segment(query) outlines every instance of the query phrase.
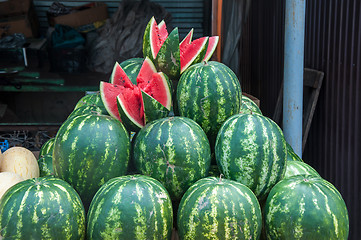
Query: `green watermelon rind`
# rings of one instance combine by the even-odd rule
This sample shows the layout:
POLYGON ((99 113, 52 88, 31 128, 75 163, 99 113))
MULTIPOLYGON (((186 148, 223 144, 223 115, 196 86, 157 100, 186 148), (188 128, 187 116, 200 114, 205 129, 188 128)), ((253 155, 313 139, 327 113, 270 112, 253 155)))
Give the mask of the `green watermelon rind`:
POLYGON ((178 79, 180 75, 180 67, 181 69, 180 61, 179 38, 178 28, 175 28, 169 35, 161 47, 155 59, 154 60, 155 65, 158 71, 162 72, 167 75, 170 79, 178 79))
POLYGON ((244 185, 234 181, 226 179, 222 179, 214 177, 207 177, 198 181, 189 188, 182 198, 179 207, 177 217, 177 228, 180 239, 259 239, 261 233, 262 223, 262 215, 260 206, 256 197, 250 189, 244 185))
POLYGON ((254 114, 254 113, 262 115, 262 113, 261 111, 255 102, 248 97, 244 95, 242 95, 241 106, 240 114, 241 113, 254 114))
POLYGON ((172 204, 169 195, 164 187, 160 182, 153 178, 142 175, 129 175, 127 176, 117 177, 110 180, 101 187, 93 198, 87 217, 87 239, 156 239, 162 240, 171 239, 173 227, 173 215, 172 204))
POLYGON ((0 239, 57 239, 61 240, 76 239, 85 239, 86 232, 86 220, 84 208, 80 198, 76 191, 66 182, 60 179, 52 177, 40 177, 26 180, 18 183, 10 188, 3 196, 0 202, 0 239))
POLYGON ((131 58, 124 61, 119 64, 127 75, 133 84, 137 84, 136 79, 137 77, 144 60, 144 58, 131 58))
POLYGON ((319 177, 307 175, 299 175, 284 179, 277 183, 270 192, 265 203, 264 213, 266 237, 271 240, 282 239, 317 239, 321 240, 336 239, 340 239, 344 240, 348 239, 349 227, 348 210, 342 196, 336 188, 329 182, 319 177))
POLYGON ((51 138, 44 143, 40 149, 39 153, 39 157, 41 157, 45 155, 50 154, 52 155, 53 151, 53 147, 55 139, 55 137, 51 138))
POLYGON ((312 167, 308 164, 304 162, 298 161, 287 161, 286 164, 286 168, 285 173, 283 179, 291 177, 297 175, 310 175, 318 177, 320 177, 319 173, 312 167))
POLYGON ((165 107, 155 99, 143 91, 141 91, 142 95, 143 102, 144 108, 144 112, 145 124, 158 119, 167 117, 169 115, 170 109, 168 109, 165 107))

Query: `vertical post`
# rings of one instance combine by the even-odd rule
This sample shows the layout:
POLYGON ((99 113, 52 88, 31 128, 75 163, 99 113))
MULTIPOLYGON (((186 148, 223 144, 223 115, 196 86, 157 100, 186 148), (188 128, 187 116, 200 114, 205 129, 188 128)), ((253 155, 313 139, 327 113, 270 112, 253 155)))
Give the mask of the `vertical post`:
POLYGON ((221 56, 222 36, 222 12, 223 0, 212 0, 212 35, 215 36, 219 36, 218 46, 217 47, 215 53, 212 58, 217 61, 220 62, 221 62, 221 56))
POLYGON ((286 0, 285 27, 285 42, 284 65, 284 86, 283 109, 283 128, 286 141, 291 145, 297 155, 298 154, 302 158, 302 125, 303 103, 303 82, 304 60, 304 46, 305 12, 305 0, 286 0))

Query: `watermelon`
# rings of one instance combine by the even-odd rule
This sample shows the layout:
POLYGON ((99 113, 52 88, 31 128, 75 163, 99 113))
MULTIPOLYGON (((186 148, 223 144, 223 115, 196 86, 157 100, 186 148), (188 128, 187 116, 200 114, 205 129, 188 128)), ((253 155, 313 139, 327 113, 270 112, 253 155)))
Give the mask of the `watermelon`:
POLYGON ((177 216, 177 222, 179 237, 181 239, 220 239, 224 240, 243 239, 259 239, 262 226, 262 216, 260 206, 256 197, 250 189, 242 184, 232 180, 209 177, 200 180, 190 187, 184 195, 180 204, 177 216))
POLYGON ((257 114, 261 114, 262 116, 262 112, 261 111, 255 102, 248 97, 244 95, 242 95, 241 106, 240 114, 241 113, 245 113, 252 114, 256 113, 257 114))
POLYGON ((113 77, 111 83, 101 82, 100 84, 101 96, 110 115, 122 121, 127 129, 131 131, 139 131, 146 123, 144 115, 144 105, 141 91, 148 94, 152 99, 151 101, 147 101, 146 104, 150 103, 154 106, 147 105, 147 109, 153 109, 159 106, 160 110, 159 115, 155 116, 157 112, 153 112, 151 118, 156 118, 156 119, 167 116, 171 108, 172 102, 171 89, 171 85, 166 75, 161 72, 157 72, 153 64, 149 58, 145 58, 136 80, 138 85, 134 85, 129 79, 120 66, 116 63, 113 73, 113 77), (156 103, 154 102, 159 102, 162 106, 156 103))
POLYGON ((140 175, 129 175, 111 179, 100 188, 94 197, 87 216, 87 240, 98 239, 171 239, 171 235, 173 226, 173 215, 172 204, 169 195, 166 190, 159 181, 149 177, 140 175))
POLYGON ((52 159, 53 159, 52 155, 48 154, 46 155, 44 155, 38 159, 39 168, 40 172, 40 177, 51 176, 55 175, 54 174, 53 168, 53 164, 52 159))
POLYGON ((330 183, 322 178, 308 175, 299 175, 281 180, 270 192, 266 202, 264 214, 267 239, 315 239, 319 240, 340 239, 348 239, 349 225, 348 212, 344 201, 341 195, 335 187, 330 183))
POLYGON ((79 100, 75 106, 74 110, 80 107, 88 105, 94 105, 99 107, 102 109, 106 108, 104 106, 99 92, 95 92, 95 93, 88 94, 83 97, 79 100))
POLYGON ((83 106, 78 108, 74 110, 73 110, 71 114, 69 114, 68 118, 69 118, 80 115, 92 113, 103 114, 108 114, 108 113, 105 108, 100 108, 99 106, 93 105, 85 105, 83 106))
POLYGON ((295 153, 293 149, 289 143, 285 143, 287 144, 287 161, 296 161, 303 162, 303 160, 295 153))
POLYGON ((133 84, 137 84, 136 79, 137 77, 144 60, 143 58, 131 58, 124 61, 119 64, 133 84))
POLYGON ((199 63, 194 65, 185 71, 178 82, 176 97, 177 95, 178 110, 180 115, 186 117, 190 118, 197 122, 203 129, 208 137, 211 145, 213 148, 216 137, 219 130, 224 121, 231 116, 240 112, 240 105, 242 93, 240 84, 234 72, 224 64, 217 62, 211 61, 207 63, 199 63))
POLYGON ((65 121, 60 128, 57 133, 54 145, 53 158, 53 167, 55 176, 64 180, 74 187, 79 194, 83 202, 86 209, 88 208, 92 198, 98 189, 107 181, 112 178, 126 174, 129 158, 129 136, 122 123, 107 115, 89 114, 87 115, 82 115, 71 118, 65 121))
POLYGON ((217 164, 225 177, 239 182, 249 187, 261 201, 264 199, 275 184, 282 179, 286 166, 286 159, 287 155, 286 142, 284 138, 282 130, 270 119, 264 116, 257 114, 238 114, 229 118, 222 126, 217 137, 215 147, 215 153, 217 164))
POLYGON ((62 239, 67 240, 72 239, 76 240, 81 239, 85 239, 85 215, 84 208, 78 194, 70 185, 63 180, 51 177, 45 177, 26 180, 19 183, 10 188, 1 199, 0 204, 0 239, 62 239))
POLYGON ((56 138, 51 138, 45 142, 40 149, 39 153, 39 157, 41 157, 45 155, 50 154, 52 155, 53 151, 53 146, 55 139, 56 138))
POLYGON ((309 165, 303 162, 297 161, 287 161, 286 164, 286 170, 284 176, 284 178, 288 178, 297 175, 312 175, 318 177, 320 177, 319 173, 313 168, 309 165))
POLYGON ((158 26, 153 16, 148 23, 144 33, 143 42, 143 53, 144 57, 148 57, 154 61, 158 70, 164 72, 171 80, 178 80, 180 75, 190 66, 200 62, 209 60, 215 50, 218 43, 218 36, 210 37, 204 37, 192 41, 193 28, 189 33, 180 43, 179 38, 178 28, 173 29, 169 36, 166 28, 164 20, 158 26))
POLYGON ((210 148, 209 143, 205 134, 198 124, 190 119, 182 117, 171 117, 155 120, 148 124, 138 132, 134 142, 133 157, 136 169, 139 173, 150 176, 158 180, 165 186, 169 193, 172 200, 176 201, 180 200, 184 192, 195 182, 201 178, 207 177, 210 165, 210 148))

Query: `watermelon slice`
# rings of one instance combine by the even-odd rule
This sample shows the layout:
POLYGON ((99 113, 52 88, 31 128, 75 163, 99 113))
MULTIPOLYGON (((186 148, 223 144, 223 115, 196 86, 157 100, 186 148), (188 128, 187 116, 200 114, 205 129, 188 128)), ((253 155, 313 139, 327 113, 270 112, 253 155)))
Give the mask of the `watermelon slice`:
POLYGON ((144 119, 146 123, 148 123, 154 120, 166 117, 169 115, 170 111, 170 110, 165 107, 159 102, 149 95, 143 91, 141 91, 142 95, 143 103, 144 115, 144 119))
POLYGON ((159 51, 165 40, 168 36, 168 34, 165 23, 163 20, 158 26, 155 19, 153 15, 150 21, 149 21, 145 30, 144 36, 143 39, 143 53, 144 57, 149 57, 153 59, 156 57, 159 51))
POLYGON ((131 58, 124 61, 119 64, 122 68, 128 77, 132 82, 134 84, 136 84, 136 79, 137 77, 144 60, 143 58, 131 58))
POLYGON ((133 85, 133 84, 125 72, 119 64, 120 63, 116 62, 113 68, 112 75, 111 73, 110 79, 110 83, 123 86, 126 87, 132 87, 133 85))
POLYGON ((184 48, 192 42, 193 32, 193 30, 194 32, 193 27, 190 31, 182 41, 180 44, 180 49, 186 49, 184 48))
POLYGON ((214 37, 209 37, 207 50, 204 58, 203 61, 207 61, 206 62, 210 59, 214 52, 217 46, 219 40, 219 36, 212 36, 214 37))
POLYGON ((106 109, 111 116, 121 121, 121 119, 118 110, 116 100, 116 98, 126 87, 119 85, 114 84, 101 81, 100 84, 100 91, 102 100, 106 109))
POLYGON ((148 113, 149 117, 146 118, 154 120, 155 116, 164 117, 165 112, 169 113, 172 104, 171 97, 171 85, 169 80, 166 75, 161 72, 156 72, 154 65, 150 59, 146 58, 143 63, 138 75, 136 79, 137 85, 132 83, 117 62, 114 68, 111 81, 114 83, 101 82, 100 87, 101 97, 105 107, 110 115, 123 122, 123 123, 128 130, 137 131, 147 123, 144 114, 144 109, 145 109, 142 95, 142 91, 147 94, 147 108, 151 111, 155 111, 155 113, 148 113), (155 110, 159 108, 160 110, 158 114, 155 110))
POLYGON ((180 48, 180 58, 181 68, 180 73, 183 73, 190 65, 201 62, 206 54, 207 49, 208 45, 208 37, 203 37, 193 41, 189 44, 185 45, 184 48, 180 48))

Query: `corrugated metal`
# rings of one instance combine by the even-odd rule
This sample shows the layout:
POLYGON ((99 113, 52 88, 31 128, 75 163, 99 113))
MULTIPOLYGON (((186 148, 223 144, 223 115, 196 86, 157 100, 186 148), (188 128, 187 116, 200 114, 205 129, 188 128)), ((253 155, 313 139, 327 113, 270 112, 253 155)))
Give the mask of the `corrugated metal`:
MULTIPOLYGON (((205 1, 203 0, 159 0, 152 0, 151 2, 157 3, 164 7, 167 11, 171 13, 173 18, 172 23, 173 26, 177 26, 181 37, 186 35, 189 31, 192 26, 194 29, 194 37, 197 38, 203 36, 209 30, 205 28, 205 16, 204 12, 207 11, 205 1)), ((53 1, 43 0, 34 0, 35 8, 39 19, 40 25, 42 32, 45 32, 48 26, 46 12, 53 1)), ((109 16, 116 12, 121 1, 97 0, 97 2, 103 2, 107 4, 109 16)), ((70 0, 66 1, 59 1, 67 6, 79 6, 93 1, 79 0, 70 0)))
MULTIPOLYGON (((361 27, 361 0, 313 0, 307 2, 306 12, 305 47, 305 67, 323 71, 325 75, 303 157, 305 161, 314 167, 327 180, 334 184, 344 198, 349 211, 350 225, 350 234, 349 239, 361 239, 361 211, 360 207, 361 199, 361 136, 361 27)), ((283 68, 284 0, 275 1, 261 0, 253 0, 249 20, 249 31, 245 31, 250 47, 250 51, 246 55, 250 59, 243 59, 242 62, 249 62, 248 69, 242 70, 242 78, 249 78, 245 82, 253 95, 261 99, 261 109, 267 116, 272 117, 279 89, 283 76, 283 68)))

